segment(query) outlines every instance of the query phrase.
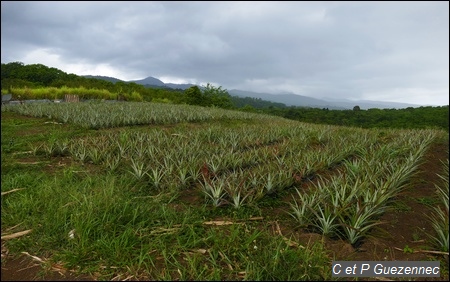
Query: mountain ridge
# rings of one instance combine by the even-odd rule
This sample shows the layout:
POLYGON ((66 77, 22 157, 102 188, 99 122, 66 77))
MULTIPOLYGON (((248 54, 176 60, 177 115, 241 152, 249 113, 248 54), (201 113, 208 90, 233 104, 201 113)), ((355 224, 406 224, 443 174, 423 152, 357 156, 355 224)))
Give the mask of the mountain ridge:
MULTIPOLYGON (((353 109, 356 105, 363 109, 377 108, 382 109, 395 109, 426 106, 427 105, 421 105, 406 103, 380 101, 362 100, 334 99, 331 100, 333 101, 296 94, 280 94, 273 94, 234 89, 227 91, 231 96, 244 97, 258 98, 272 102, 285 104, 287 106, 292 106, 316 108, 324 108, 340 110, 344 110, 353 109)), ((138 80, 125 81, 113 77, 101 76, 83 75, 86 77, 101 79, 113 82, 114 83, 118 81, 129 83, 134 83, 142 85, 146 87, 151 87, 158 88, 165 87, 184 90, 193 86, 203 87, 202 86, 193 84, 187 84, 165 83, 158 79, 151 76, 138 80)))

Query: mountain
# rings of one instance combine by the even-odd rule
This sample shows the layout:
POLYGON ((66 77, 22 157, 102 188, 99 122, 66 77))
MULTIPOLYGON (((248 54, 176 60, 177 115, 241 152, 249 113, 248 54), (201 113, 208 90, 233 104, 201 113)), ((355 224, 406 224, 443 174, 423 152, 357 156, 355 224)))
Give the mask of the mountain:
POLYGON ((353 109, 356 105, 365 110, 371 108, 388 109, 396 108, 394 109, 413 107, 419 107, 423 105, 405 103, 389 102, 380 101, 360 100, 334 99, 320 99, 294 94, 275 94, 261 93, 238 90, 228 90, 229 94, 242 97, 255 97, 274 102, 284 103, 288 106, 293 106, 317 108, 325 108, 338 110, 353 109))
POLYGON ((133 82, 137 84, 140 84, 145 86, 149 85, 150 86, 166 86, 165 83, 158 79, 150 76, 146 78, 141 80, 127 81, 128 82, 133 82))
MULTIPOLYGON (((353 109, 353 107, 358 106, 364 110, 372 108, 387 109, 397 109, 411 107, 419 107, 424 105, 420 105, 404 103, 378 101, 362 100, 335 99, 333 98, 322 98, 322 99, 305 96, 294 94, 274 94, 255 92, 234 89, 227 92, 232 96, 256 98, 276 103, 281 103, 290 106, 317 108, 327 108, 333 110, 342 110, 353 109)), ((180 89, 184 90, 190 87, 195 86, 202 88, 202 86, 191 84, 185 84, 165 83, 156 78, 150 76, 142 80, 125 81, 143 85, 147 87, 180 89)), ((85 77, 96 78, 114 82, 121 81, 122 80, 110 77, 100 76, 83 76, 85 77)))
POLYGON ((87 75, 83 75, 83 77, 90 78, 99 79, 107 81, 114 83, 121 81, 123 80, 121 80, 113 77, 103 76, 99 76, 87 75))
POLYGON ((352 101, 354 100, 341 99, 343 100, 331 100, 332 103, 340 106, 349 108, 353 109, 354 106, 357 105, 362 109, 378 108, 381 109, 391 109, 393 108, 398 109, 412 107, 419 107, 424 105, 411 104, 407 103, 391 102, 378 101, 364 100, 358 100, 352 101))
POLYGON ((245 91, 233 89, 228 91, 229 94, 233 96, 246 97, 261 98, 261 99, 284 104, 288 106, 296 106, 316 108, 323 108, 336 109, 341 110, 346 109, 345 107, 337 106, 332 103, 322 100, 310 97, 300 95, 292 94, 273 94, 245 91))
POLYGON ((179 84, 169 83, 165 83, 165 86, 175 89, 180 89, 184 90, 189 88, 193 86, 197 86, 199 85, 191 84, 179 84))

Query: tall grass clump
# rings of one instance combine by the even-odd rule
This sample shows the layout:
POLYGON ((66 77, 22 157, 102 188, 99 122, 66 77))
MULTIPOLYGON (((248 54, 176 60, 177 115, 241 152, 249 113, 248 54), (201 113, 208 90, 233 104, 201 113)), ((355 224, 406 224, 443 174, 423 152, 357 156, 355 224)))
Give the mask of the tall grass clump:
MULTIPOLYGON (((173 252, 169 246, 163 255, 168 263, 167 268, 169 276, 160 277, 156 280, 168 279, 175 280, 207 280, 211 281, 222 280, 227 281, 231 280, 270 281, 278 280, 291 281, 301 281, 329 279, 329 259, 326 255, 321 243, 312 243, 306 246, 296 247, 290 247, 281 236, 273 236, 250 225, 233 224, 228 226, 205 228, 189 228, 177 237, 180 246, 195 246, 195 248, 190 247, 190 252, 183 252, 183 260, 177 259, 177 253, 173 252)), ((165 245, 170 242, 161 242, 165 245)))
MULTIPOLYGON (((64 86, 60 88, 52 87, 28 88, 16 88, 12 87, 9 92, 17 99, 25 100, 46 99, 52 100, 57 99, 64 99, 66 94, 78 96, 81 99, 95 99, 116 100, 118 96, 117 93, 112 93, 105 89, 87 89, 83 87, 71 88, 64 86)), ((128 98, 135 101, 142 101, 142 96, 138 93, 134 93, 128 98)))

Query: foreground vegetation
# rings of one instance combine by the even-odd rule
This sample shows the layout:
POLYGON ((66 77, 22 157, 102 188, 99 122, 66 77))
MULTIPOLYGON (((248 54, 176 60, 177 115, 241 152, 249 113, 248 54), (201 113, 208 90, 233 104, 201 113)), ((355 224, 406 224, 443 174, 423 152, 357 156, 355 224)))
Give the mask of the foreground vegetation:
MULTIPOLYGON (((52 262, 106 279, 208 280, 331 280, 330 262, 335 258, 325 248, 322 240, 304 244, 283 235, 280 225, 305 232, 319 234, 331 240, 340 239, 357 248, 381 222, 380 216, 392 209, 433 142, 448 142, 448 133, 437 129, 411 130, 367 129, 303 123, 266 115, 195 106, 129 102, 112 104, 95 102, 88 103, 18 105, 2 106, 2 231, 14 232, 32 230, 26 235, 6 243, 11 252, 19 253, 40 254, 52 262)), ((435 182, 440 201, 431 217, 434 229, 429 232, 431 250, 448 252, 448 185, 448 158, 435 182)))

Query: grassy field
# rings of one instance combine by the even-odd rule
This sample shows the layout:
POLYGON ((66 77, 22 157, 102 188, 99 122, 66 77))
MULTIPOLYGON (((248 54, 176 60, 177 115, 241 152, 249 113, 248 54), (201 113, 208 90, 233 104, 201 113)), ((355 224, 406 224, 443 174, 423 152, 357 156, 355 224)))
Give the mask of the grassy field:
POLYGON ((437 130, 411 130, 365 129, 309 124, 262 115, 191 106, 128 102, 119 104, 92 103, 2 106, 2 264, 25 255, 41 264, 40 278, 56 270, 99 280, 336 280, 331 274, 331 261, 336 260, 383 260, 377 247, 390 260, 438 260, 442 262, 441 280, 448 278, 448 192, 448 133, 437 130), (400 225, 409 217, 409 226, 397 231, 403 238, 390 236, 389 226, 400 225), (412 221, 411 212, 429 215, 422 221, 412 221))

